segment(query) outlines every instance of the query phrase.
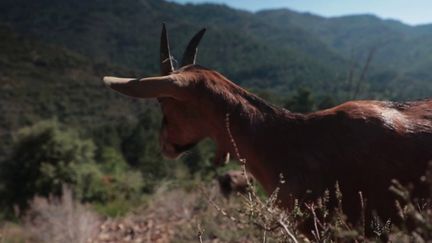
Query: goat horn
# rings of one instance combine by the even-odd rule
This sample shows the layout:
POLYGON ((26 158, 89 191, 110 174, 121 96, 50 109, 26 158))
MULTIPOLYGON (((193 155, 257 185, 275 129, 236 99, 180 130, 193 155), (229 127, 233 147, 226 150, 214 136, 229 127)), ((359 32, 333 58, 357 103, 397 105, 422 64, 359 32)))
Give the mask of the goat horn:
POLYGON ((123 78, 113 77, 107 76, 103 78, 105 85, 118 92, 125 95, 137 98, 151 98, 166 97, 170 97, 178 99, 180 98, 178 86, 175 82, 175 80, 172 75, 167 75, 169 76, 152 77, 140 79, 130 78, 123 78))
POLYGON ((160 44, 160 69, 161 75, 166 75, 170 74, 173 70, 173 66, 171 57, 170 53, 169 42, 165 25, 163 22, 160 44))
POLYGON ((206 29, 204 28, 198 32, 191 40, 188 45, 182 59, 181 65, 182 67, 186 65, 193 64, 195 64, 197 51, 198 50, 197 46, 198 46, 202 38, 206 31, 206 29))

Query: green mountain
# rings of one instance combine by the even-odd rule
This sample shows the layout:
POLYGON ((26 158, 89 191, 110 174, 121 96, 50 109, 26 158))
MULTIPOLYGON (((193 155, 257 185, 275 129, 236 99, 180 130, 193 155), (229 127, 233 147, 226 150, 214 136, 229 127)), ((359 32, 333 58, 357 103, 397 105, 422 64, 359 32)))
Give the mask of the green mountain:
POLYGON ((0 153, 0 158, 10 142, 13 134, 18 128, 31 124, 40 120, 49 119, 56 117, 60 122, 89 131, 96 128, 122 123, 135 122, 137 114, 149 108, 148 103, 132 101, 124 98, 104 88, 100 77, 106 73, 116 73, 120 75, 134 75, 134 73, 124 68, 101 63, 96 63, 81 55, 66 49, 37 41, 15 33, 7 27, 0 25, 0 153))
POLYGON ((303 29, 313 35, 347 60, 353 62, 364 62, 369 53, 373 50, 372 64, 375 69, 369 80, 371 86, 383 89, 394 89, 392 96, 396 98, 430 97, 432 93, 432 71, 432 25, 410 26, 394 20, 384 20, 372 15, 362 15, 331 18, 326 18, 306 13, 300 13, 288 10, 270 10, 258 12, 257 16, 262 20, 270 24, 279 26, 280 28, 291 29, 293 25, 303 29))
POLYGON ((22 0, 5 0, 0 3, 0 20, 15 30, 43 41, 62 46, 88 57, 93 61, 112 63, 143 72, 142 75, 158 73, 158 46, 161 23, 166 22, 168 26, 174 55, 179 58, 191 35, 202 27, 209 29, 201 46, 198 63, 222 72, 235 81, 249 87, 267 88, 288 93, 303 85, 319 90, 328 90, 328 84, 338 79, 339 66, 344 64, 342 59, 319 41, 312 38, 310 34, 298 28, 294 28, 283 35, 279 35, 281 29, 257 18, 254 14, 217 5, 190 5, 186 6, 158 0, 93 1, 78 1, 60 0, 55 2, 44 0, 30 2, 22 0), (273 45, 277 41, 280 45, 273 45))

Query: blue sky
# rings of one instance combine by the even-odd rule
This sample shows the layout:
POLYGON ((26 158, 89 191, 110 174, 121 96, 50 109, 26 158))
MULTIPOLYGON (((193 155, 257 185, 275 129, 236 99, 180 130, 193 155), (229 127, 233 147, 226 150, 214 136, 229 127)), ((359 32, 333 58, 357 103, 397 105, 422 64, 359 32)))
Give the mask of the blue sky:
POLYGON ((183 3, 189 2, 196 3, 210 2, 217 3, 224 3, 230 6, 241 9, 246 9, 252 11, 263 9, 280 8, 284 7, 303 12, 310 12, 324 16, 337 16, 353 14, 358 14, 371 13, 383 18, 390 18, 399 20, 405 23, 414 25, 419 24, 432 23, 432 0, 171 0, 171 1, 183 3))

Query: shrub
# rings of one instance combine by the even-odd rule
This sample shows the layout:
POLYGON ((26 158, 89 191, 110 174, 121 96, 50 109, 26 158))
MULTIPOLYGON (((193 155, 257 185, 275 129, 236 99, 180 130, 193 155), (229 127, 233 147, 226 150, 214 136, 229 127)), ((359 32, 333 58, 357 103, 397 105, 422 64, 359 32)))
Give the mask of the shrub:
POLYGON ((79 163, 93 163, 95 147, 90 140, 81 139, 76 132, 62 128, 56 121, 51 120, 40 122, 33 126, 24 128, 19 131, 16 136, 11 155, 3 164, 1 179, 4 185, 5 190, 2 192, 8 206, 16 204, 22 209, 27 207, 27 202, 36 195, 47 196, 51 194, 60 195, 63 184, 75 184, 77 180, 77 174, 75 168, 79 163))
MULTIPOLYGON (((218 203, 209 193, 203 191, 209 202, 225 219, 224 223, 218 223, 219 226, 211 225, 215 218, 201 217, 201 224, 204 228, 200 236, 202 238, 220 238, 220 235, 212 235, 220 231, 221 225, 228 225, 229 230, 228 235, 237 232, 247 232, 248 238, 253 242, 259 241, 266 242, 374 242, 429 242, 432 238, 432 214, 431 199, 418 199, 412 197, 410 189, 393 180, 390 190, 400 197, 394 204, 388 207, 397 207, 401 219, 400 223, 394 224, 389 220, 382 222, 378 217, 369 222, 365 222, 365 217, 362 217, 358 223, 354 225, 349 222, 342 209, 343 197, 337 183, 334 190, 326 191, 323 196, 314 202, 302 205, 295 204, 295 208, 289 211, 278 208, 277 203, 277 190, 267 199, 263 199, 256 194, 256 189, 254 185, 250 185, 249 195, 239 197, 240 201, 235 206, 218 203), (338 203, 337 208, 329 208, 330 197, 335 197, 338 203)), ((365 200, 359 191, 359 203, 363 206, 361 214, 365 215, 365 200)), ((432 190, 432 173, 428 172, 424 178, 432 190)), ((238 238, 245 236, 236 234, 238 238)))
POLYGON ((95 154, 96 148, 91 140, 81 138, 76 131, 62 127, 57 121, 50 120, 41 122, 29 127, 21 129, 17 134, 11 155, 3 164, 1 170, 0 185, 3 185, 2 196, 2 202, 10 213, 14 204, 21 210, 28 208, 28 201, 35 196, 40 196, 44 197, 61 195, 63 183, 69 185, 77 198, 83 202, 96 202, 103 203, 113 200, 138 198, 144 185, 141 173, 131 170, 119 152, 112 148, 101 148, 100 162, 95 162, 95 154))

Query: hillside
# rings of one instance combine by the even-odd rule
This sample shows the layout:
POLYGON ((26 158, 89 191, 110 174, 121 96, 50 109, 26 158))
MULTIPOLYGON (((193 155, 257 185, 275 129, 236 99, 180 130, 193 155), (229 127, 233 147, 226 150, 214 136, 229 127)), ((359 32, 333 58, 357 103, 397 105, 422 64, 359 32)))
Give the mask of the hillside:
POLYGON ((166 22, 170 33, 171 43, 174 55, 179 59, 190 36, 203 27, 208 27, 208 31, 201 46, 198 62, 203 65, 220 71, 235 81, 247 86, 273 89, 288 93, 300 85, 307 86, 317 90, 323 90, 338 77, 339 65, 343 65, 342 59, 332 52, 324 45, 299 28, 292 28, 288 39, 279 36, 280 29, 256 18, 254 14, 216 5, 203 5, 185 6, 168 2, 151 0, 101 1, 37 1, 31 2, 20 0, 16 1, 1 1, 0 6, 0 21, 6 23, 19 33, 25 33, 43 41, 60 45, 86 56, 93 60, 117 64, 139 71, 143 74, 153 74, 158 72, 158 52, 160 23, 166 22), (279 40, 280 45, 275 46, 268 40, 279 40))
POLYGON ((201 46, 198 62, 203 65, 220 71, 236 82, 246 86, 274 91, 284 96, 291 95, 300 87, 307 87, 320 96, 330 93, 336 94, 336 99, 341 100, 352 98, 353 87, 347 79, 348 72, 354 70, 358 78, 370 50, 375 50, 367 75, 361 82, 361 91, 357 98, 417 99, 430 96, 432 89, 430 82, 432 76, 429 71, 432 55, 431 38, 432 30, 430 26, 411 26, 392 20, 383 20, 371 15, 365 15, 328 18, 286 10, 271 10, 252 13, 214 4, 184 5, 159 0, 91 1, 74 1, 62 0, 53 2, 46 0, 29 2, 22 0, 5 0, 0 3, 0 21, 10 26, 13 30, 43 41, 67 48, 97 62, 113 63, 137 71, 142 75, 155 74, 158 70, 158 39, 161 22, 166 22, 170 31, 171 45, 175 56, 179 59, 184 47, 192 34, 203 26, 209 29, 201 46))
POLYGON ((378 88, 383 85, 390 89, 394 89, 393 93, 394 98, 430 97, 432 93, 431 81, 432 77, 430 70, 432 63, 432 25, 410 26, 394 20, 384 20, 372 15, 362 15, 331 18, 326 18, 306 13, 300 13, 288 10, 270 10, 258 12, 257 16, 269 24, 276 25, 282 28, 289 29, 294 25, 312 34, 336 52, 347 60, 357 62, 364 62, 369 52, 374 49, 372 62, 374 72, 370 79, 370 84, 378 88))
MULTIPOLYGON (((106 124, 116 124, 120 122, 134 121, 140 112, 146 110, 146 103, 140 102, 134 102, 110 91, 103 87, 101 80, 101 76, 106 73, 117 73, 123 75, 133 74, 126 69, 101 63, 95 63, 83 56, 60 47, 49 45, 36 41, 15 33, 5 26, 0 26, 0 75, 0 135, 1 146, 9 143, 13 133, 19 128, 44 119, 57 118, 60 122, 86 130, 97 127, 102 127, 106 124)), ((0 157, 4 155, 0 149, 0 157)), ((0 146, 1 150, 6 147, 0 146)))

